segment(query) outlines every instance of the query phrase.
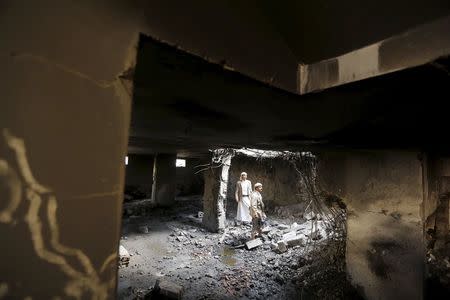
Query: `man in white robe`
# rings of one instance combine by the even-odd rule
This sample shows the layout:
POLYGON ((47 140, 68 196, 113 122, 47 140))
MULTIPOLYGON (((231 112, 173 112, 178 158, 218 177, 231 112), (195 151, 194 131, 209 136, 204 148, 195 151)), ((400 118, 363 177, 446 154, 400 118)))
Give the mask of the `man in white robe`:
POLYGON ((236 220, 245 223, 250 223, 252 220, 249 209, 250 205, 250 195, 252 192, 252 185, 250 180, 247 180, 247 172, 242 172, 239 180, 236 185, 235 198, 238 204, 236 220))

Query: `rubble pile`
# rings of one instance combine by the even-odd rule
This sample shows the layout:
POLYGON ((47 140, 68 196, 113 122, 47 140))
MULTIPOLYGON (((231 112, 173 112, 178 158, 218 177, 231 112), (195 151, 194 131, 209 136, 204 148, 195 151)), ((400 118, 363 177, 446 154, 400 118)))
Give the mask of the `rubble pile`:
POLYGON ((427 279, 427 289, 426 293, 429 298, 441 299, 442 295, 449 295, 450 293, 450 234, 446 237, 446 241, 443 246, 436 249, 435 245, 435 241, 429 244, 427 251, 426 257, 427 267, 426 275, 427 279))
POLYGON ((119 269, 119 299, 146 299, 158 292, 155 283, 157 279, 172 283, 168 287, 177 287, 171 295, 185 299, 226 299, 235 298, 258 299, 299 299, 307 294, 329 299, 339 294, 343 284, 341 279, 345 280, 344 263, 344 256, 338 257, 331 249, 336 247, 332 243, 338 243, 334 234, 327 229, 325 222, 320 216, 309 214, 295 220, 270 217, 265 223, 262 236, 254 240, 250 239, 251 225, 229 223, 225 231, 220 233, 210 233, 203 229, 201 223, 202 214, 197 205, 186 209, 179 209, 175 215, 153 209, 146 217, 131 217, 124 223, 126 236, 121 241, 131 255, 130 267, 119 269), (332 289, 322 288, 329 281, 332 289))
MULTIPOLYGON (((261 238, 265 246, 264 249, 270 249, 277 253, 285 253, 289 247, 305 246, 307 242, 312 240, 319 241, 328 235, 322 220, 321 221, 311 219, 299 225, 295 221, 291 226, 274 221, 268 221, 266 225, 263 229, 263 234, 261 238)), ((225 233, 224 244, 239 248, 249 242, 251 225, 244 226, 238 227, 230 227, 225 233)))

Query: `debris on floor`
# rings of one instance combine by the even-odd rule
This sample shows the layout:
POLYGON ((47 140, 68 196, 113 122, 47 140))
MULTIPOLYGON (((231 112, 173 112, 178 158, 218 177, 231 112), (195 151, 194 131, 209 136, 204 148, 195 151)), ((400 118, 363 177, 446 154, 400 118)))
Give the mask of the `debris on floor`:
MULTIPOLYGON (((340 281, 335 283, 333 277, 345 280, 345 270, 342 266, 334 269, 328 266, 327 272, 323 273, 317 269, 325 267, 315 261, 316 257, 334 255, 327 252, 330 236, 322 220, 314 219, 307 221, 303 218, 296 220, 278 218, 269 216, 263 228, 261 237, 251 240, 251 224, 240 224, 230 220, 224 233, 210 233, 203 229, 199 219, 200 207, 183 200, 183 204, 172 210, 154 209, 144 215, 124 218, 122 234, 128 238, 120 241, 134 255, 129 268, 119 268, 119 276, 118 299, 152 299, 147 296, 156 294, 156 280, 161 280, 158 284, 161 289, 162 280, 170 282, 178 289, 169 284, 167 289, 175 291, 170 295, 178 295, 182 293, 182 299, 228 299, 232 298, 261 299, 296 299, 302 295, 319 293, 311 287, 325 279, 338 289, 343 285, 340 281), (148 234, 143 235, 139 229, 144 226, 151 229, 148 234)), ((320 295, 336 294, 339 292, 322 289, 320 295)), ((332 265, 331 259, 325 261, 332 265)))
POLYGON ((182 298, 183 294, 183 287, 177 284, 167 280, 163 279, 157 279, 155 283, 155 285, 152 291, 151 292, 151 297, 147 296, 147 298, 154 299, 168 299, 178 300, 182 298))

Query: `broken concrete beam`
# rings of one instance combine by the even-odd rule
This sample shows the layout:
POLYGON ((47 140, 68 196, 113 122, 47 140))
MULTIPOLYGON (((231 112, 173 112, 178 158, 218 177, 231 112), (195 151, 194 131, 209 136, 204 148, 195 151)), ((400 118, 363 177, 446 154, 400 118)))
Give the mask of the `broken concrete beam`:
POLYGON ((284 241, 289 245, 287 246, 293 247, 298 246, 302 246, 304 245, 304 241, 302 237, 300 236, 295 236, 287 239, 284 241))
POLYGON ((157 299, 160 299, 161 295, 165 299, 181 299, 184 291, 183 287, 177 284, 164 279, 157 279, 153 290, 155 295, 157 299))
POLYGON ((262 245, 263 244, 261 240, 262 239, 256 238, 258 239, 254 239, 249 241, 245 243, 247 249, 250 250, 258 247, 262 245))
POLYGON ((121 245, 120 244, 119 251, 119 267, 126 266, 128 266, 130 259, 131 256, 130 255, 126 249, 121 245))

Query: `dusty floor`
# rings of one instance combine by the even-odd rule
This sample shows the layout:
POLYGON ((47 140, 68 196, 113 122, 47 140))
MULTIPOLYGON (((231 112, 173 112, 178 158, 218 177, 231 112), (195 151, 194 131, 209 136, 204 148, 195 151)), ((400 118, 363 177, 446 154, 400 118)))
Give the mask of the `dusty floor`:
MULTIPOLYGON (((332 276, 338 288, 340 284, 335 274, 324 269, 321 275, 319 271, 311 271, 315 254, 311 253, 312 247, 303 244, 292 247, 282 254, 272 251, 270 243, 281 235, 290 231, 291 221, 269 217, 268 226, 272 229, 261 247, 248 251, 241 245, 250 238, 250 226, 237 226, 231 221, 225 235, 208 233, 202 229, 197 213, 201 208, 199 199, 178 200, 177 210, 148 209, 144 208, 137 209, 146 216, 136 216, 137 213, 129 209, 130 216, 124 218, 121 243, 131 255, 129 266, 119 268, 118 299, 139 299, 151 290, 157 278, 163 278, 184 287, 183 299, 314 299, 321 295, 320 291, 315 294, 306 288, 309 280, 312 287, 314 281, 321 281, 320 276, 332 276), (147 227, 149 233, 144 233, 147 227)), ((304 235, 306 241, 311 232, 309 222, 299 222, 297 232, 304 235)), ((326 291, 330 299, 341 298, 336 291, 326 291)), ((326 238, 320 237, 313 242, 319 245, 325 243, 326 238)), ((338 274, 342 274, 342 270, 334 270, 338 274)))

